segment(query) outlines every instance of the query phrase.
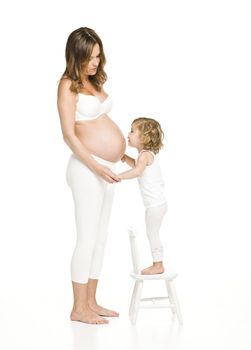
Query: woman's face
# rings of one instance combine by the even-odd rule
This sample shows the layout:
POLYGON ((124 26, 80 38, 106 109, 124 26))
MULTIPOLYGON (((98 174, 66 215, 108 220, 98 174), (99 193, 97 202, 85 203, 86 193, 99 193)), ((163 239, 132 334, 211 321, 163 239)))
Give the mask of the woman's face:
POLYGON ((100 49, 98 44, 95 44, 93 48, 91 56, 85 70, 85 75, 89 76, 91 75, 95 75, 100 62, 100 49))

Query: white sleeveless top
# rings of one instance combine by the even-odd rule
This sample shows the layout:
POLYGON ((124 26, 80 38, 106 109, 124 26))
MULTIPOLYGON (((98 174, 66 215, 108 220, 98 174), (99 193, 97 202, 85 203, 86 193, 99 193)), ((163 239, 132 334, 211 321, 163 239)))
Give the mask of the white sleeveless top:
POLYGON ((111 99, 108 95, 105 100, 101 102, 97 96, 91 95, 87 95, 79 92, 78 97, 78 102, 77 100, 76 108, 75 121, 88 120, 96 119, 97 118, 101 115, 110 112, 112 105, 112 101, 111 99))
MULTIPOLYGON (((148 151, 153 155, 154 159, 152 164, 147 166, 146 167, 142 174, 138 177, 138 181, 141 194, 143 199, 144 205, 146 209, 152 207, 157 206, 163 204, 167 202, 164 191, 165 191, 165 186, 160 167, 158 160, 152 152, 148 151)), ((147 150, 143 150, 144 153, 147 150)))

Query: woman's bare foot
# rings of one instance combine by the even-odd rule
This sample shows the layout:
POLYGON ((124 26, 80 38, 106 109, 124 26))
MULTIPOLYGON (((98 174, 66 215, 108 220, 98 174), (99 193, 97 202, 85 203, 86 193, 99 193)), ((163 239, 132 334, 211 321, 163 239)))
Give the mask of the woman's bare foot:
POLYGON ((80 312, 76 312, 75 310, 72 310, 71 315, 70 317, 72 321, 77 321, 89 324, 107 324, 109 321, 106 319, 102 317, 89 308, 90 309, 86 309, 80 312))
POLYGON ((92 310, 93 311, 100 316, 111 317, 118 317, 119 315, 120 314, 115 311, 111 310, 110 310, 102 307, 97 304, 89 304, 89 306, 92 310))
POLYGON ((145 275, 160 274, 164 272, 164 267, 162 262, 154 262, 153 265, 141 271, 141 273, 145 275))

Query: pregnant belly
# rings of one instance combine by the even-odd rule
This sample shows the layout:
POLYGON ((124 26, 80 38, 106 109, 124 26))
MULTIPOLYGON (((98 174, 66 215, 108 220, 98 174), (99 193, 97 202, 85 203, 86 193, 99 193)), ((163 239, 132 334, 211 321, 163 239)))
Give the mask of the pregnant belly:
POLYGON ((90 153, 104 159, 112 162, 116 162, 120 160, 123 155, 125 151, 126 145, 125 139, 121 131, 117 125, 106 115, 102 115, 96 119, 87 121, 80 121, 75 123, 75 131, 82 144, 90 151, 90 153))

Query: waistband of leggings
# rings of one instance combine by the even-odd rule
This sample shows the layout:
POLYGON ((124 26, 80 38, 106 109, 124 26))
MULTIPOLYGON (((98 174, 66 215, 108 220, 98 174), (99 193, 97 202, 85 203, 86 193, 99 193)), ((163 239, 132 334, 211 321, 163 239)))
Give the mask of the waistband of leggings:
POLYGON ((109 166, 110 167, 114 167, 116 164, 116 162, 112 162, 104 159, 92 154, 91 156, 99 163, 103 165, 109 166))
MULTIPOLYGON (((91 155, 97 162, 101 164, 109 167, 110 168, 112 167, 113 169, 116 165, 116 162, 112 162, 99 157, 95 155, 91 154, 91 155)), ((73 153, 72 152, 71 157, 72 157, 80 161, 78 157, 73 153)))

